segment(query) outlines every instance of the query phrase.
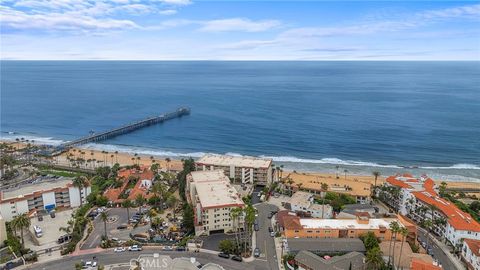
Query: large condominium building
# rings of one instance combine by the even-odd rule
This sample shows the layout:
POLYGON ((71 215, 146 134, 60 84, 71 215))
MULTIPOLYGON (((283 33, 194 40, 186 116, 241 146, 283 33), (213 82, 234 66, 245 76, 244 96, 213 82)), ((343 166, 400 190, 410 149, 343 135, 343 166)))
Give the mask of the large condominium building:
POLYGON ((461 248, 462 239, 475 239, 480 240, 480 224, 472 218, 469 214, 462 211, 453 203, 442 198, 436 193, 434 181, 426 176, 416 178, 409 174, 389 176, 383 187, 379 189, 379 198, 403 215, 413 219, 416 223, 421 223, 426 220, 431 220, 433 226, 432 231, 437 235, 445 238, 455 247, 461 248))
POLYGON ((371 190, 371 183, 358 180, 346 180, 342 178, 328 177, 310 174, 290 173, 287 177, 283 179, 285 185, 294 190, 301 190, 316 194, 320 194, 326 190, 322 190, 322 184, 327 187, 327 191, 342 194, 347 194, 354 197, 357 203, 365 204, 370 202, 371 190))
POLYGON ((306 218, 301 218, 297 216, 285 215, 286 220, 280 221, 283 225, 283 233, 286 238, 358 238, 362 235, 372 231, 381 240, 392 240, 392 233, 390 229, 390 224, 396 220, 400 226, 404 226, 402 222, 398 219, 391 218, 385 219, 372 219, 360 216, 355 219, 328 219, 306 218))
POLYGON ((236 220, 232 219, 231 210, 235 208, 243 208, 244 204, 235 188, 231 185, 228 177, 224 175, 223 170, 215 170, 211 171, 198 171, 192 172, 187 176, 186 195, 189 202, 193 205, 194 211, 194 217, 195 233, 197 236, 202 235, 208 235, 213 232, 225 232, 234 231, 243 228, 243 217, 241 214, 236 220))
POLYGON ((0 191, 0 213, 6 221, 10 221, 15 217, 24 213, 32 213, 41 210, 51 210, 57 208, 68 208, 80 206, 80 204, 86 202, 86 197, 91 193, 91 187, 86 187, 82 188, 80 196, 79 189, 72 184, 72 179, 68 178, 61 178, 59 179, 49 179, 26 185, 21 185, 21 186, 0 191))
POLYGON ((198 171, 215 170, 223 170, 226 176, 238 183, 248 183, 252 184, 265 185, 272 182, 273 177, 272 160, 270 159, 242 156, 212 155, 205 155, 196 162, 196 168, 198 171))

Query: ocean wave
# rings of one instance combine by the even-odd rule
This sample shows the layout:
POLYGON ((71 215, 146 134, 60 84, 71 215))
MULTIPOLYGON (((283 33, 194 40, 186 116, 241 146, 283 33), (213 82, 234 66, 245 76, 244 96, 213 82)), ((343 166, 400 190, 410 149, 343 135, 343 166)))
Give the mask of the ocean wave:
POLYGON ((83 148, 95 150, 100 150, 104 151, 113 152, 117 151, 123 153, 135 154, 143 155, 158 156, 173 157, 177 157, 181 158, 186 157, 199 158, 203 156, 208 153, 202 152, 198 152, 182 153, 167 151, 152 149, 140 147, 103 144, 90 143, 81 147, 83 148))
POLYGON ((0 140, 10 141, 14 142, 17 139, 24 138, 25 140, 34 141, 35 144, 39 144, 56 146, 66 142, 67 141, 56 139, 52 137, 42 137, 30 135, 21 134, 14 132, 9 131, 11 132, 4 132, 4 133, 0 135, 0 140), (4 135, 4 134, 8 134, 9 135, 4 135))
POLYGON ((302 163, 319 164, 345 165, 352 166, 366 166, 371 167, 394 168, 402 168, 401 166, 393 165, 386 165, 369 162, 356 161, 348 160, 344 160, 336 158, 309 159, 299 158, 294 157, 290 156, 262 156, 260 157, 269 158, 275 161, 280 162, 302 163))
POLYGON ((451 166, 435 167, 427 167, 429 166, 424 167, 420 167, 418 168, 425 169, 456 169, 473 170, 480 170, 480 166, 479 165, 469 164, 455 164, 451 166))

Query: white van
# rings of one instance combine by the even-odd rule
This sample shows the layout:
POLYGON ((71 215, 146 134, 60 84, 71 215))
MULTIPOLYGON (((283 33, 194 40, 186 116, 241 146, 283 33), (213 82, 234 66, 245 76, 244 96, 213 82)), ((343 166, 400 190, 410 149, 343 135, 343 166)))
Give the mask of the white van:
POLYGON ((41 237, 43 234, 43 233, 40 227, 35 225, 34 226, 34 231, 37 238, 41 237))

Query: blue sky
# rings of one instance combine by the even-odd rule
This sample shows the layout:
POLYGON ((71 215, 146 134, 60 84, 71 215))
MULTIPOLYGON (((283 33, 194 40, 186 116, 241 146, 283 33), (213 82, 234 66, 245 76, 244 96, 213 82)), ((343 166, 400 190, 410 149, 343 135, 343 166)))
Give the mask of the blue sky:
POLYGON ((2 0, 0 9, 1 33, 1 59, 106 60, 359 60, 480 60, 480 1, 475 1, 344 1, 234 1, 154 0, 149 1, 133 0, 101 0, 97 1, 81 0, 2 0))

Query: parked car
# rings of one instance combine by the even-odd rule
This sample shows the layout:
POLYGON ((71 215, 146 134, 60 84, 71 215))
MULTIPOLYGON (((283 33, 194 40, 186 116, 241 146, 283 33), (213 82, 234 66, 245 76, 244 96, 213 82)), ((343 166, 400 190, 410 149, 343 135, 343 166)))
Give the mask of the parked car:
POLYGON ((118 253, 121 252, 125 252, 126 250, 126 248, 124 247, 116 247, 115 249, 114 247, 114 252, 118 253))
POLYGON ((128 250, 131 251, 140 251, 143 249, 138 245, 133 245, 129 247, 128 250))
POLYGON ((67 242, 70 240, 71 240, 72 236, 69 234, 65 234, 67 235, 64 235, 60 237, 57 239, 57 243, 60 244, 67 242))
POLYGON ((230 257, 230 255, 226 253, 221 252, 221 253, 218 254, 218 256, 222 258, 226 258, 229 259, 230 257))
POLYGON ((235 261, 242 262, 243 260, 241 256, 235 255, 230 258, 235 261))
POLYGON ((268 230, 269 232, 273 232, 273 228, 272 227, 268 227, 268 230))
POLYGON ((259 248, 255 248, 254 251, 254 257, 259 257, 260 256, 260 252, 259 248))
POLYGON ((180 247, 176 247, 176 251, 186 251, 186 248, 182 246, 178 246, 180 247))
POLYGON ((254 230, 257 231, 259 231, 259 225, 257 224, 254 225, 254 230))
POLYGON ((269 233, 271 234, 270 235, 271 237, 275 237, 276 235, 277 234, 273 231, 269 233))
POLYGON ((121 230, 126 229, 129 227, 125 224, 123 224, 116 227, 118 228, 116 229, 121 230))
POLYGON ((171 246, 164 246, 163 249, 165 251, 172 251, 175 249, 171 246))

